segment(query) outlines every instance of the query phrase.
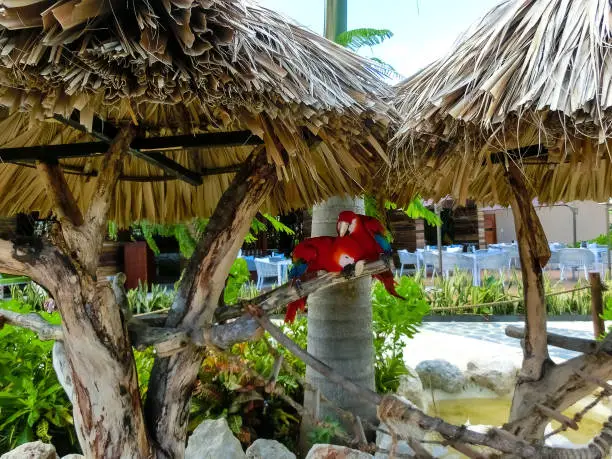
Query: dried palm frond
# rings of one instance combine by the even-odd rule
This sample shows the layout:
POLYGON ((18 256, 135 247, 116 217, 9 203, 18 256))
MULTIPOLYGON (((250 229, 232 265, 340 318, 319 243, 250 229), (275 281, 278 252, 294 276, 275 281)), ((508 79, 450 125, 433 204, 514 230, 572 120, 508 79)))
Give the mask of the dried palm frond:
POLYGON ((507 0, 494 8, 461 37, 449 54, 398 85, 395 104, 403 120, 393 140, 394 148, 393 161, 408 176, 409 185, 395 192, 406 199, 418 189, 425 196, 439 198, 449 194, 461 199, 473 198, 483 203, 508 204, 508 190, 503 172, 506 161, 515 161, 523 168, 532 194, 542 202, 582 199, 607 200, 612 194, 610 167, 610 138, 612 95, 612 8, 609 0, 507 0), (526 157, 525 150, 505 152, 537 145, 526 157))
MULTIPOLYGON (((111 123, 134 120, 146 137, 247 129, 264 140, 269 160, 275 164, 282 182, 267 205, 271 211, 283 211, 311 204, 334 194, 356 194, 368 188, 388 157, 385 150, 389 125, 396 119, 395 111, 383 101, 390 95, 376 64, 295 25, 270 10, 239 0, 29 0, 21 2, 0 1, 0 103, 9 110, 0 115, 0 160, 3 148, 91 141, 96 139, 51 120, 56 114, 68 118, 77 108, 81 123, 91 129, 94 114, 111 123)), ((209 214, 233 175, 204 176, 204 184, 196 188, 176 180, 150 165, 131 157, 127 158, 111 217, 123 224, 141 218, 157 221, 176 221, 209 214)), ((0 215, 36 209, 46 214, 50 207, 34 169, 6 163, 0 166, 0 215)), ((176 150, 164 153, 187 168, 203 173, 212 167, 240 165, 254 147, 220 149, 176 150)), ((61 160, 80 205, 86 204, 92 175, 97 172, 98 158, 61 160)))

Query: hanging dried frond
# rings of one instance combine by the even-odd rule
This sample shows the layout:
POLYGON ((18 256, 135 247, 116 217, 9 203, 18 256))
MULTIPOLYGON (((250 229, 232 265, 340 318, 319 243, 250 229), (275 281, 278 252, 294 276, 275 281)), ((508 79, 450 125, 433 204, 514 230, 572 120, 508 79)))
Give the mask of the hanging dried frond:
POLYGON ((449 54, 397 86, 396 103, 402 122, 393 140, 395 150, 394 161, 404 172, 409 171, 410 186, 396 192, 404 196, 418 188, 424 196, 441 197, 450 194, 460 199, 473 198, 485 203, 508 204, 508 192, 503 175, 504 163, 515 160, 524 169, 531 194, 543 202, 582 199, 607 200, 612 194, 610 175, 610 137, 612 96, 612 9, 610 0, 507 0, 496 7, 462 36, 449 54), (510 155, 497 153, 538 145, 528 151, 517 151, 510 155))
MULTIPOLYGON (((0 104, 9 109, 0 118, 0 148, 80 142, 97 140, 60 124, 47 121, 57 115, 69 118, 75 109, 80 111, 80 123, 91 129, 94 114, 111 123, 137 122, 144 136, 158 136, 247 129, 264 140, 269 160, 277 165, 278 175, 283 181, 270 202, 269 210, 278 211, 309 205, 333 194, 358 193, 369 186, 388 156, 379 146, 386 145, 388 125, 395 120, 394 110, 383 102, 391 94, 374 63, 346 50, 264 8, 239 0, 30 0, 0 2, 0 104)), ((140 218, 161 221, 175 221, 209 214, 232 175, 205 176, 204 184, 197 188, 168 179, 163 171, 130 157, 126 162, 112 217, 123 223, 140 218)), ((0 166, 0 196, 13 198, 0 200, 0 214, 33 210, 48 211, 49 207, 34 170, 8 164, 0 166)), ((221 150, 172 151, 165 154, 189 169, 202 173, 213 167, 237 165, 244 161, 254 147, 240 147, 221 150)), ((65 172, 70 172, 70 184, 76 194, 86 201, 91 174, 96 175, 96 158, 62 160, 65 172)))

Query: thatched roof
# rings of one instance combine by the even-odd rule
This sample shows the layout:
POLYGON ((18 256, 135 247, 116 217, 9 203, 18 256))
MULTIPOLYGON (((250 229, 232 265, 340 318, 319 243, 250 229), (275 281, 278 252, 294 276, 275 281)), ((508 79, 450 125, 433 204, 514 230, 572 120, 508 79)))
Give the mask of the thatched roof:
POLYGON ((469 197, 487 204, 507 204, 509 191, 503 175, 505 161, 515 161, 523 166, 532 195, 542 202, 567 201, 584 199, 607 200, 612 194, 611 142, 610 137, 612 93, 612 9, 610 0, 509 0, 498 5, 461 37, 449 54, 400 84, 397 89, 396 103, 401 119, 401 125, 393 140, 397 150, 396 160, 404 166, 408 183, 396 192, 407 198, 417 189, 425 196, 437 198, 450 194, 463 200, 469 197), (509 154, 504 152, 530 146, 534 147, 509 154))
MULTIPOLYGON (((281 183, 266 207, 275 212, 312 204, 334 194, 357 193, 371 185, 386 157, 387 128, 394 111, 381 101, 390 94, 373 63, 289 22, 276 13, 241 0, 7 0, 0 3, 0 103, 7 108, 0 120, 0 159, 4 160, 2 148, 97 141, 95 137, 56 120, 75 119, 89 130, 95 128, 94 115, 114 125, 126 120, 136 121, 145 137, 247 130, 264 140, 269 160, 276 164, 281 183)), ((110 217, 123 224, 142 218, 160 221, 177 221, 210 214, 233 174, 206 175, 212 168, 240 165, 255 145, 226 148, 205 148, 164 151, 166 156, 204 177, 201 186, 192 186, 133 156, 127 156, 110 217)), ((0 166, 0 215, 33 210, 48 214, 50 205, 34 168, 5 163, 0 166)), ((80 205, 86 205, 100 158, 61 159, 80 205)))

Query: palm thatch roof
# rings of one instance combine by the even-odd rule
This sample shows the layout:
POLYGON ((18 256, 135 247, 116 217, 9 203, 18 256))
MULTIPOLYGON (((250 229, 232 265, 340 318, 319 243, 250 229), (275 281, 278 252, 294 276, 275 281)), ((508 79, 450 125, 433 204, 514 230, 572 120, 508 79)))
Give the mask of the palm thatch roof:
MULTIPOLYGON (((377 73, 377 64, 356 55, 288 21, 272 11, 241 0, 5 0, 0 5, 0 104, 7 108, 0 113, 0 191, 0 215, 36 210, 47 214, 51 205, 27 153, 24 161, 14 160, 19 154, 2 149, 98 141, 96 126, 117 125, 126 119, 138 124, 142 137, 245 131, 262 140, 270 162, 275 163, 280 181, 266 207, 279 212, 312 204, 334 194, 355 194, 371 187, 382 164, 389 161, 386 152, 388 125, 394 118, 394 110, 382 101, 391 94, 377 73)), ((171 222, 209 215, 239 166, 259 142, 235 141, 224 147, 172 148, 162 154, 203 178, 196 187, 135 156, 127 156, 110 217, 123 224, 140 219, 171 222)), ((97 156, 61 159, 70 186, 83 208, 92 190, 100 160, 97 156)))
POLYGON ((401 118, 401 124, 393 140, 395 148, 394 159, 403 166, 406 186, 395 192, 405 199, 417 190, 436 199, 450 194, 461 199, 472 198, 486 204, 509 204, 509 190, 504 175, 504 165, 513 160, 523 168, 531 195, 542 202, 567 201, 586 199, 607 200, 612 194, 611 141, 610 137, 612 94, 612 8, 610 0, 507 0, 495 7, 460 38, 449 54, 398 85, 395 103, 401 118))

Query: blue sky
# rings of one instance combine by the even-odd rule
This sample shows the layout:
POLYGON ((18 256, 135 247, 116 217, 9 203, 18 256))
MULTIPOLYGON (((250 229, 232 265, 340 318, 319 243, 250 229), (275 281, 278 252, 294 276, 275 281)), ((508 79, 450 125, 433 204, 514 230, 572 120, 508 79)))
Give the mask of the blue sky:
MULTIPOLYGON (((373 50, 373 54, 389 63, 402 75, 408 76, 447 52, 460 34, 502 0, 348 0, 348 29, 365 27, 390 29, 395 36, 373 50)), ((283 14, 318 33, 323 33, 324 13, 325 0, 258 0, 260 4, 283 14)))

